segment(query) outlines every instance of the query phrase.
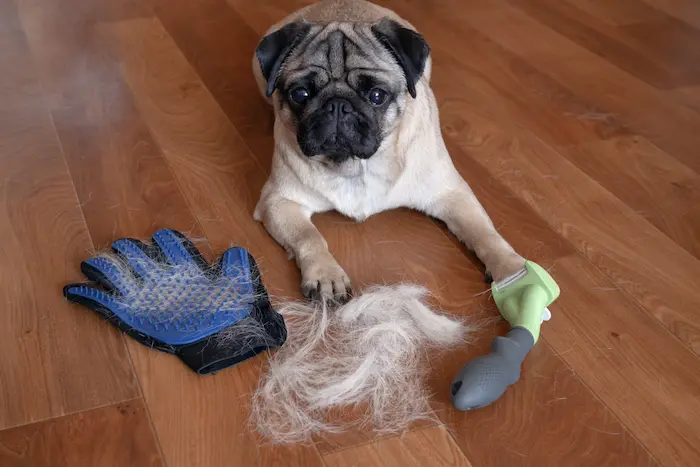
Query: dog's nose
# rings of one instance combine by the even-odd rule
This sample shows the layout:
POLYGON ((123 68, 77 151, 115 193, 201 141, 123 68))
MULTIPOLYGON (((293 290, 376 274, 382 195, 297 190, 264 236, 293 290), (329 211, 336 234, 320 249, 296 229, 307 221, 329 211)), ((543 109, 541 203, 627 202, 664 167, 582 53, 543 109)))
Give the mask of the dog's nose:
POLYGON ((333 98, 326 102, 325 107, 326 111, 330 114, 337 118, 342 114, 347 114, 352 112, 353 108, 349 101, 341 98, 333 98))

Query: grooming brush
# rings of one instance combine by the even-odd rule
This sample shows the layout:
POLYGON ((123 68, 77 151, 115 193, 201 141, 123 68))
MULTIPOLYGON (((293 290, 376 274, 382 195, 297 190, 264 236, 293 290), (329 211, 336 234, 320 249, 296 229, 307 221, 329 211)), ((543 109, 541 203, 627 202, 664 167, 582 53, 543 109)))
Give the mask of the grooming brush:
POLYGON ((451 402, 459 410, 470 410, 487 406, 499 398, 509 386, 515 384, 519 379, 523 361, 539 338, 541 323, 550 319, 551 315, 547 307, 559 297, 560 289, 548 272, 534 262, 528 261, 522 270, 500 281, 492 283, 493 298, 502 316, 512 327, 505 336, 496 337, 492 344, 490 353, 470 361, 462 368, 453 381, 451 389, 451 402))

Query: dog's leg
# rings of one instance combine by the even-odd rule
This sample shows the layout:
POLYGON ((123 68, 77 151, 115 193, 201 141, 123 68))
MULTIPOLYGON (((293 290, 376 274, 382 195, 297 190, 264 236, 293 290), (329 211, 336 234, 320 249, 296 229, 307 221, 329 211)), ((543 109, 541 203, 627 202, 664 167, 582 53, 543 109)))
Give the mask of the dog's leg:
POLYGON ((347 275, 328 250, 327 243, 321 234, 311 222, 311 213, 299 204, 276 196, 271 196, 262 200, 256 211, 256 218, 262 221, 269 234, 294 257, 302 275, 302 293, 307 297, 328 302, 332 301, 343 302, 347 300, 351 292, 350 281, 347 275))
POLYGON ((467 184, 463 182, 460 187, 445 193, 426 207, 427 213, 443 221, 454 234, 470 249, 475 252, 486 268, 487 274, 495 280, 500 280, 518 271, 524 267, 525 259, 514 251, 510 244, 500 235, 483 207, 467 184))

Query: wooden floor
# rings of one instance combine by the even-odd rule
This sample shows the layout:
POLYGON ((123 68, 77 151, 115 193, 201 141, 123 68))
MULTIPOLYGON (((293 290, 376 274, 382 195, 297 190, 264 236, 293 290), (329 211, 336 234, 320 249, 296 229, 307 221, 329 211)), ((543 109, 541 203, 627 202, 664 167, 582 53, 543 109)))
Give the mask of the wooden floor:
MULTIPOLYGON (((503 235, 523 254, 550 269, 563 290, 539 344, 526 361, 522 380, 492 407, 466 414, 452 410, 448 401, 449 380, 464 361, 485 351, 502 324, 482 329, 474 346, 435 359, 430 382, 442 426, 420 425, 404 436, 374 440, 358 432, 309 446, 273 447, 258 444, 246 425, 250 394, 265 359, 255 359, 211 377, 196 377, 176 359, 132 342, 84 309, 67 304, 60 294, 63 284, 81 279, 78 263, 119 236, 147 237, 158 227, 171 227, 208 240, 214 253, 235 244, 247 247, 261 261, 268 290, 277 295, 298 296, 299 273, 251 214, 270 165, 273 117, 255 89, 250 56, 265 29, 306 0, 0 0, 0 467, 165 466, 172 467, 301 466, 700 466, 700 2, 689 0, 382 0, 418 27, 431 44, 434 61, 433 81, 447 144, 458 168, 484 203, 503 235)), ((479 263, 436 223, 416 213, 396 210, 357 225, 332 213, 315 218, 331 249, 357 285, 415 279, 438 294, 446 311, 468 315, 498 316, 485 291, 479 263)))

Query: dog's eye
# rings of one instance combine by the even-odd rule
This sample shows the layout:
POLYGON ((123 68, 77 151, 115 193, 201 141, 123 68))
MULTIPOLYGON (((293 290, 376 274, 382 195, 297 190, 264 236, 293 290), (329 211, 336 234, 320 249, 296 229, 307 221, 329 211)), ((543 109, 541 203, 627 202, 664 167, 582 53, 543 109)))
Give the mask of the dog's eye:
POLYGON ((295 103, 299 105, 303 104, 309 99, 310 95, 309 91, 303 87, 294 87, 289 93, 290 99, 295 103))
POLYGON ((378 106, 382 105, 386 100, 388 96, 387 92, 381 89, 377 88, 373 88, 369 93, 368 99, 372 105, 378 106))

